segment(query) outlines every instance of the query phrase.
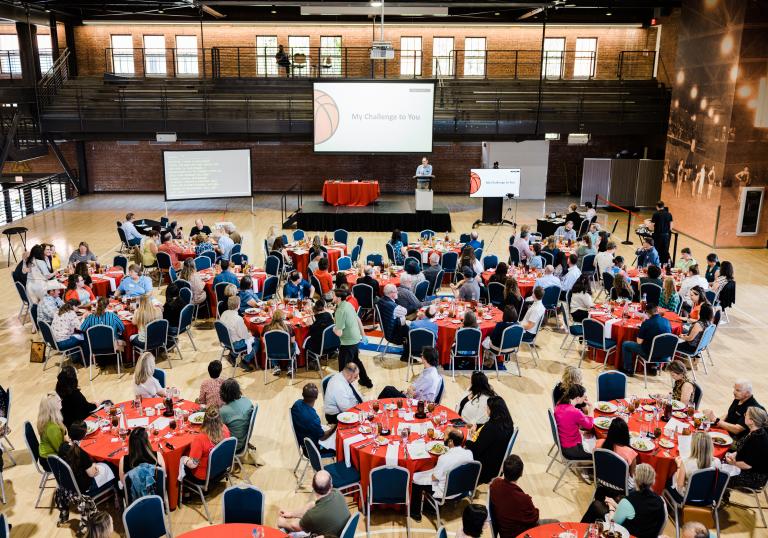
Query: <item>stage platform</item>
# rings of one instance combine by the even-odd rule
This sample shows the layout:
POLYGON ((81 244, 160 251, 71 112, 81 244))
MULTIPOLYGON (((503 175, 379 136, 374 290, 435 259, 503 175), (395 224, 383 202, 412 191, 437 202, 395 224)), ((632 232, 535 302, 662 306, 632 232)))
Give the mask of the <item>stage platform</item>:
POLYGON ((298 227, 306 230, 331 231, 342 228, 351 231, 391 231, 396 228, 403 230, 418 230, 429 229, 439 232, 451 231, 451 218, 447 207, 435 200, 433 212, 415 212, 415 197, 402 195, 382 197, 372 205, 361 207, 334 206, 326 204, 318 195, 317 199, 304 200, 302 209, 296 216, 298 227))

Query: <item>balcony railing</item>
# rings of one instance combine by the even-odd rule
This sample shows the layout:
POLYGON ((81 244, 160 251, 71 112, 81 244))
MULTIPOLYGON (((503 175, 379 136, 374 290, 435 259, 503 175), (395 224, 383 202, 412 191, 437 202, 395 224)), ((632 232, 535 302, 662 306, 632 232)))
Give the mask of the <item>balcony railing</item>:
POLYGON ((0 204, 0 225, 4 225, 32 214, 63 203, 77 196, 77 192, 73 187, 66 174, 57 174, 17 184, 3 182, 2 187, 2 200, 0 204))
POLYGON ((542 77, 547 80, 589 80, 650 79, 654 78, 655 51, 623 51, 613 54, 571 50, 555 51, 525 50, 455 50, 443 55, 434 56, 426 51, 395 50, 392 60, 370 60, 370 47, 326 47, 285 49, 288 61, 278 65, 275 47, 215 47, 200 49, 107 48, 104 52, 104 74, 127 78, 184 78, 207 79, 287 77, 392 79, 403 78, 448 78, 537 80, 542 77))

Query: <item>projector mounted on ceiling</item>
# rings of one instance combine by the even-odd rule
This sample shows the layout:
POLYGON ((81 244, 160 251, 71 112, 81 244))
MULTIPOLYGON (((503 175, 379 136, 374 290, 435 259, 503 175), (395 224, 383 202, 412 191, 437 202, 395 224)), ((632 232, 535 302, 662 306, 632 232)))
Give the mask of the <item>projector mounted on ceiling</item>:
POLYGON ((385 41, 374 41, 372 45, 370 56, 371 60, 391 60, 395 58, 395 51, 393 47, 391 42, 385 41))

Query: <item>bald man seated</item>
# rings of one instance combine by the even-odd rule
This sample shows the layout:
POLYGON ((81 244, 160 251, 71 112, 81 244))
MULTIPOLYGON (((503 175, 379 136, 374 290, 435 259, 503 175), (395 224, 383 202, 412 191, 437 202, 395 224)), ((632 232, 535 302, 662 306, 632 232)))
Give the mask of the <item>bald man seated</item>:
POLYGON ((337 490, 333 488, 332 477, 327 471, 321 470, 314 475, 312 485, 314 500, 297 511, 280 510, 277 526, 288 532, 304 532, 316 536, 340 536, 345 525, 350 516, 350 513, 343 495, 337 490))

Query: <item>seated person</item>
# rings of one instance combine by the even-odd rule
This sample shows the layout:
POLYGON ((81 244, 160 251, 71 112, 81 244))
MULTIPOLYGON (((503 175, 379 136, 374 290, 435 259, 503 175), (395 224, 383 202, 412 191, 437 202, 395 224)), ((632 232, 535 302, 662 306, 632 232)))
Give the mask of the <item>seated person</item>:
POLYGON ((764 408, 757 401, 754 396, 751 381, 744 379, 736 381, 733 386, 733 393, 734 399, 728 409, 727 413, 722 417, 716 417, 714 413, 711 409, 704 410, 704 413, 712 423, 712 426, 723 428, 736 439, 743 437, 747 431, 745 416, 748 408, 753 407, 764 408))
POLYGON ((58 454, 71 468, 82 495, 92 495, 101 488, 111 483, 115 483, 115 475, 113 469, 105 462, 95 463, 86 451, 82 450, 80 444, 87 434, 87 425, 82 421, 76 421, 68 429, 70 441, 62 443, 59 447, 58 454))
POLYGON ((426 279, 432 283, 436 279, 437 275, 442 269, 440 265, 440 255, 436 252, 432 252, 428 259, 429 266, 423 269, 423 273, 426 279))
POLYGON ((401 231, 396 228, 392 233, 389 243, 392 247, 394 255, 394 265, 402 266, 405 258, 407 255, 407 249, 403 243, 401 231))
POLYGON ((181 262, 179 258, 184 252, 184 248, 174 242, 173 236, 167 232, 162 235, 162 241, 158 249, 161 252, 167 253, 170 258, 172 267, 177 270, 181 270, 181 262))
POLYGON ((694 383, 688 377, 688 372, 685 364, 680 360, 674 360, 667 366, 666 370, 670 375, 673 382, 672 394, 672 398, 686 404, 693 403, 695 390, 694 383))
POLYGON ((709 289, 709 284, 704 277, 699 274, 699 266, 694 264, 689 267, 686 277, 681 281, 679 292, 684 301, 690 303, 690 299, 689 295, 691 290, 695 287, 699 287, 703 290, 709 289))
POLYGON ((239 314, 240 306, 240 296, 232 296, 227 299, 227 310, 221 313, 219 321, 225 326, 228 331, 233 350, 237 353, 245 351, 241 361, 241 367, 247 371, 253 371, 255 356, 259 348, 259 340, 252 335, 245 324, 243 317, 239 314))
POLYGON ((462 272, 464 279, 450 286, 456 298, 465 301, 478 301, 480 297, 480 286, 475 278, 472 270, 467 267, 465 267, 462 272))
POLYGON ((661 276, 662 272, 659 266, 655 265, 648 265, 646 269, 647 276, 640 277, 640 285, 648 283, 654 284, 663 287, 663 282, 661 276))
POLYGON ((201 234, 194 235, 193 238, 195 245, 195 255, 198 256, 202 255, 205 252, 215 252, 214 246, 210 241, 208 235, 203 233, 199 233, 201 234))
POLYGON ((231 254, 235 244, 233 239, 227 231, 227 226, 219 230, 216 235, 217 239, 216 251, 220 254, 222 260, 230 260, 231 254))
POLYGON ((490 349, 497 350, 501 348, 502 337, 505 330, 507 328, 514 325, 518 325, 518 313, 514 307, 510 306, 506 306, 503 311, 502 321, 498 322, 488 337, 490 344, 490 349))
POLYGON ((434 305, 430 305, 417 313, 417 318, 410 323, 410 330, 419 329, 426 329, 433 333, 437 339, 438 329, 438 325, 434 320, 437 310, 434 305))
POLYGON ((427 280, 421 270, 420 264, 411 259, 406 259, 404 267, 404 271, 400 276, 400 286, 406 287, 409 289, 413 290, 418 283, 427 280))
POLYGON ((645 306, 645 312, 648 317, 642 323, 639 330, 636 342, 630 341, 626 341, 622 343, 622 371, 630 377, 634 377, 634 355, 639 355, 646 358, 649 356, 653 339, 658 335, 663 334, 671 334, 671 327, 669 321, 658 312, 658 308, 656 304, 649 302, 645 306))
POLYGON ((42 321, 51 324, 55 316, 64 303, 63 299, 60 297, 62 290, 66 289, 64 285, 54 278, 46 282, 46 293, 38 304, 38 322, 42 321))
POLYGON ((544 259, 541 255, 541 243, 535 243, 532 245, 533 253, 534 254, 528 261, 528 267, 531 269, 543 269, 545 263, 544 259))
POLYGON ((204 484, 206 479, 210 453, 215 446, 224 439, 230 437, 230 433, 227 427, 223 424, 219 409, 213 405, 206 408, 201 429, 199 433, 192 437, 192 441, 188 457, 182 460, 188 471, 186 477, 190 480, 198 484, 204 484))
POLYGON ((609 497, 606 498, 606 503, 610 509, 610 518, 618 524, 624 526, 631 535, 637 538, 656 538, 666 516, 663 499, 653 491, 652 487, 656 479, 656 472, 652 466, 644 463, 636 466, 634 478, 636 489, 631 491, 627 496, 621 499, 618 503, 609 497))
POLYGON ((580 385, 572 385, 557 404, 554 411, 562 453, 565 458, 572 460, 592 460, 592 455, 584 450, 582 443, 581 430, 593 430, 593 424, 591 404, 589 404, 584 387, 580 385), (577 408, 579 404, 584 404, 582 408, 577 408))
MULTIPOLYGON (((705 278, 709 284, 714 282, 717 274, 720 268, 720 262, 716 253, 711 253, 707 255, 706 262, 707 264, 705 274, 705 278)), ((689 268, 690 268, 690 264, 686 269, 686 273, 689 268)))
POLYGON ((73 251, 69 258, 69 264, 74 265, 81 262, 97 262, 97 257, 92 251, 91 253, 88 243, 84 242, 80 242, 77 250, 73 251))
POLYGON ((421 308, 428 305, 429 301, 422 302, 418 299, 410 288, 401 281, 400 286, 397 287, 397 298, 396 303, 406 309, 406 315, 407 319, 411 319, 415 318, 417 311, 421 308))
POLYGON ((582 275, 576 282, 571 290, 570 303, 570 312, 573 323, 580 323, 589 316, 589 311, 594 305, 590 289, 590 275, 582 275))
POLYGON ((392 284, 387 284, 384 287, 382 296, 377 303, 381 317, 382 330, 387 337, 388 341, 395 345, 401 345, 407 335, 408 329, 405 319, 407 312, 405 308, 396 303, 398 296, 398 289, 392 284))
POLYGON ((371 266, 366 266, 364 270, 364 276, 360 277, 356 280, 356 284, 365 284, 370 286, 373 290, 373 294, 374 300, 379 296, 379 284, 377 280, 373 277, 374 273, 374 268, 371 266))
POLYGON ((155 359, 151 352, 145 352, 140 355, 135 368, 133 391, 135 396, 145 398, 166 397, 166 391, 154 376, 155 368, 155 359))
POLYGON ((681 341, 678 345, 677 351, 688 354, 694 354, 697 349, 705 330, 712 324, 714 317, 714 308, 707 301, 700 305, 695 317, 693 311, 691 314, 691 319, 698 319, 691 324, 687 332, 678 337, 681 341))
POLYGON ((497 476, 505 455, 506 448, 513 434, 514 424, 504 399, 498 396, 493 396, 488 399, 487 403, 489 420, 481 426, 469 425, 465 447, 473 453, 474 459, 483 465, 479 479, 480 484, 488 483, 497 476))
POLYGON ((553 286, 561 287, 561 281, 555 275, 555 267, 552 265, 547 265, 544 269, 544 274, 536 279, 535 286, 544 289, 548 287, 553 286))
POLYGON ((564 226, 559 226, 555 231, 554 235, 558 240, 562 241, 566 241, 575 242, 577 238, 576 230, 575 232, 574 228, 574 224, 571 220, 567 220, 564 226))
POLYGON ((473 230, 470 234, 470 240, 467 244, 472 247, 473 250, 477 250, 475 249, 481 248, 482 244, 479 240, 479 236, 477 231, 473 230))
POLYGON ((680 269, 683 273, 687 272, 691 265, 697 264, 697 262, 692 256, 691 250, 688 246, 681 249, 681 255, 675 264, 675 268, 680 269))
POLYGON ((181 312, 183 308, 187 305, 186 301, 180 297, 180 289, 176 282, 172 282, 166 287, 165 298, 165 302, 163 306, 163 319, 166 319, 169 323, 169 331, 177 329, 179 325, 181 312))
POLYGON ((517 454, 511 454, 505 460, 503 466, 503 476, 497 478, 491 482, 489 491, 490 501, 490 508, 493 513, 493 521, 500 538, 514 538, 530 529, 539 525, 539 511, 529 495, 525 493, 517 483, 523 474, 524 466, 522 459, 517 454))
POLYGON ((636 251, 637 259, 637 267, 640 268, 646 267, 652 265, 660 266, 661 265, 658 253, 654 246, 654 242, 652 238, 647 236, 643 237, 642 247, 636 251))
POLYGON ((222 282, 238 285, 238 279, 234 272, 232 271, 229 260, 221 260, 220 263, 221 268, 221 272, 214 277, 213 284, 214 290, 216 285, 222 282))
POLYGON ((618 273, 614 278, 612 287, 610 293, 611 300, 618 300, 623 299, 628 301, 632 301, 634 297, 634 292, 628 280, 623 273, 618 273))
POLYGON ((214 360, 209 362, 207 370, 210 378, 204 380, 201 384, 198 397, 196 402, 200 404, 220 407, 223 403, 220 393, 221 386, 225 380, 220 377, 222 370, 222 364, 220 360, 214 360))
POLYGON ((327 304, 323 299, 319 299, 313 303, 313 311, 314 321, 310 327, 309 332, 309 338, 308 349, 317 354, 321 353, 323 334, 326 328, 334 324, 333 316, 327 308, 327 304))
POLYGON ((329 424, 337 424, 337 415, 363 402, 363 400, 358 391, 353 387, 353 383, 359 379, 359 368, 354 362, 348 362, 341 371, 332 376, 327 385, 324 396, 324 404, 323 408, 326 419, 329 424))
POLYGON ((713 456, 714 449, 712 439, 706 432, 695 432, 691 441, 690 453, 688 457, 684 458, 679 455, 675 458, 677 469, 674 475, 671 479, 671 487, 667 486, 667 491, 678 503, 682 502, 692 474, 698 470, 713 468, 720 469, 720 460, 713 456))
POLYGON ((431 402, 435 402, 443 382, 442 377, 437 369, 439 365, 439 356, 437 351, 434 347, 426 346, 422 350, 422 361, 423 371, 405 391, 401 391, 392 386, 386 386, 379 395, 377 399, 388 398, 409 398, 431 402))
MULTIPOLYGON (((125 329, 123 322, 115 312, 108 310, 109 300, 105 297, 98 297, 94 310, 84 318, 80 326, 80 330, 85 334, 90 327, 97 325, 107 325, 112 327, 116 337, 122 336, 125 329)), ((124 345, 124 341, 117 340, 117 347, 120 348, 124 345)))
POLYGON ((190 237, 196 236, 200 234, 204 234, 210 236, 212 232, 211 228, 207 225, 204 224, 203 219, 199 218, 194 221, 194 225, 190 231, 190 237))
POLYGON ((533 251, 530 246, 529 235, 528 231, 522 229, 517 239, 514 241, 513 246, 517 248, 520 256, 520 263, 526 264, 530 258, 531 258, 535 255, 533 251))
POLYGON ((306 383, 302 389, 302 398, 295 401, 291 408, 291 415, 293 422, 293 426, 297 439, 304 454, 305 450, 303 443, 303 439, 307 438, 311 439, 318 448, 322 457, 331 457, 335 456, 335 449, 331 448, 326 448, 322 445, 328 445, 328 439, 333 440, 336 429, 336 424, 332 425, 326 430, 323 429, 320 418, 315 408, 319 392, 316 384, 312 383, 306 383))
POLYGON ((728 485, 729 491, 733 488, 748 488, 759 490, 765 487, 768 480, 768 462, 765 455, 768 450, 768 414, 762 407, 752 406, 747 409, 744 417, 746 429, 745 434, 739 443, 735 443, 725 457, 727 463, 740 469, 740 473, 730 479, 728 485))
POLYGON ((122 279, 118 288, 115 293, 115 297, 135 297, 151 293, 153 288, 152 282, 150 278, 143 275, 143 271, 140 265, 136 264, 131 264, 128 268, 128 275, 122 279))
POLYGON ((332 477, 327 471, 321 470, 314 475, 312 485, 314 500, 299 510, 292 511, 280 509, 277 527, 292 533, 303 533, 314 536, 340 536, 343 529, 350 517, 350 513, 345 498, 338 490, 333 488, 332 477))
POLYGON ((241 277, 238 295, 240 300, 240 306, 238 312, 242 317, 246 309, 256 307, 260 298, 253 288, 253 281, 251 277, 247 275, 241 277))
POLYGON ((494 282, 505 284, 507 279, 508 270, 509 268, 506 262, 499 262, 494 271, 489 277, 488 280, 489 283, 494 282))
POLYGON ((237 452, 242 451, 250 440, 247 438, 253 406, 251 400, 243 396, 238 382, 233 378, 228 378, 222 384, 220 390, 220 394, 223 404, 219 410, 221 421, 229 431, 229 434, 237 439, 237 452))
POLYGON ((680 305, 681 299, 677 292, 675 282, 673 277, 664 277, 662 289, 659 300, 659 307, 676 312, 677 312, 680 305))
POLYGON ((137 229, 133 222, 134 218, 134 213, 130 212, 126 214, 125 221, 122 223, 121 228, 123 230, 126 239, 129 246, 136 246, 140 244, 143 237, 141 233, 137 229))
MULTIPOLYGON (((51 330, 53 338, 57 343, 58 349, 62 351, 75 348, 79 348, 80 359, 84 365, 90 364, 90 352, 88 342, 80 329, 80 319, 75 310, 74 301, 72 302, 65 302, 54 316, 51 325, 51 330)), ((74 354, 75 360, 78 355, 74 354)))
POLYGON ((314 290, 310 283, 303 279, 301 273, 294 270, 289 275, 283 290, 283 297, 286 299, 300 299, 298 300, 311 299, 314 295, 314 290))
POLYGON ((329 262, 327 258, 323 257, 318 261, 318 269, 313 273, 321 288, 320 290, 316 290, 326 302, 333 300, 333 295, 334 284, 333 277, 329 272, 329 262))
POLYGON ((523 341, 530 342, 534 339, 539 329, 539 323, 545 315, 546 309, 542 301, 544 294, 544 290, 539 286, 535 286, 533 293, 534 300, 527 310, 521 323, 526 332, 523 335, 523 341))

